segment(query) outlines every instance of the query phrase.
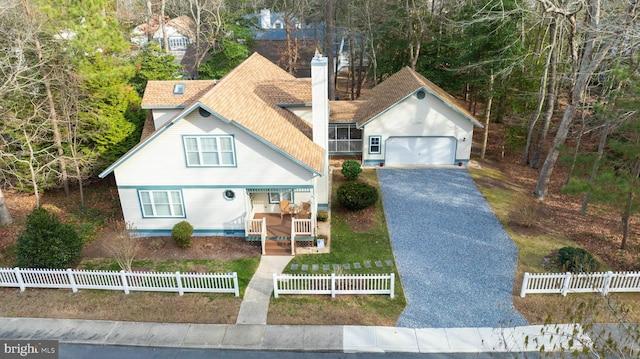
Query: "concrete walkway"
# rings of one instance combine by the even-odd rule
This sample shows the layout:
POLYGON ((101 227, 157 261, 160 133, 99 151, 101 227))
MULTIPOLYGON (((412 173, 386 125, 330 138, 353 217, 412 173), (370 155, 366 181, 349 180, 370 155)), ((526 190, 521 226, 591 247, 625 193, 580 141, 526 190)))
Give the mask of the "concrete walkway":
POLYGON ((247 324, 266 325, 270 298, 273 291, 273 273, 281 274, 283 270, 293 257, 291 256, 262 256, 259 265, 246 290, 239 311, 236 324, 247 324))
MULTIPOLYGON (((162 347, 258 350, 277 350, 319 352, 361 352, 376 353, 397 352, 420 353, 462 353, 539 351, 541 344, 549 351, 569 348, 569 338, 575 338, 572 325, 560 325, 556 334, 556 326, 552 326, 541 335, 542 326, 533 326, 506 328, 428 328, 420 329, 389 327, 347 326, 296 326, 154 323, 84 320, 32 318, 0 318, 0 340, 57 340, 62 343, 98 345, 116 345, 162 347)), ((577 334, 584 340, 574 340, 574 349, 580 349, 579 342, 590 343, 587 335, 577 334)))

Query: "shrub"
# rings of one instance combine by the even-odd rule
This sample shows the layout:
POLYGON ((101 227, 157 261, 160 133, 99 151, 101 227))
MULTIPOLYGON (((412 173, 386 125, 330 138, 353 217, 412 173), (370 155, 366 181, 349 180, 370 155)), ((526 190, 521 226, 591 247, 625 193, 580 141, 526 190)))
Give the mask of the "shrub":
POLYGON ((192 225, 186 221, 182 221, 175 224, 172 230, 172 236, 176 244, 181 248, 189 248, 191 245, 191 236, 194 229, 192 225))
POLYGON ((532 196, 521 194, 516 199, 516 204, 514 209, 509 214, 509 220, 518 225, 529 228, 534 225, 537 220, 540 206, 539 202, 532 196))
POLYGON ((363 171, 359 162, 354 160, 347 160, 343 162, 341 173, 347 178, 351 180, 357 179, 358 175, 363 171))
POLYGON ((67 268, 73 265, 79 260, 83 246, 82 240, 72 226, 62 223, 55 214, 49 212, 43 208, 38 207, 27 217, 25 230, 22 232, 17 241, 16 254, 16 266, 24 268, 41 268, 62 269, 67 268))
POLYGON ((558 265, 567 271, 575 273, 586 272, 590 272, 596 269, 597 263, 593 255, 586 250, 581 248, 571 247, 564 247, 558 250, 557 261, 558 265))
POLYGON ((321 222, 326 222, 328 219, 328 212, 323 210, 319 210, 317 213, 317 220, 321 222))
POLYGON ((376 188, 369 184, 361 182, 348 182, 341 185, 338 189, 337 194, 337 198, 340 203, 348 209, 354 211, 366 208, 374 204, 378 199, 378 192, 376 188))

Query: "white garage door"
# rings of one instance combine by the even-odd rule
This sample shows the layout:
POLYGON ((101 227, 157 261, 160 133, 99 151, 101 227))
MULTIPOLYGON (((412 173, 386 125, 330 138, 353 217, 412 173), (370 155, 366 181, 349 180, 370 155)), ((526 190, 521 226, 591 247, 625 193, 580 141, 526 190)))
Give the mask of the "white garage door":
POLYGON ((425 165, 450 165, 454 164, 456 147, 455 138, 449 137, 391 137, 386 142, 385 165, 390 166, 425 165))

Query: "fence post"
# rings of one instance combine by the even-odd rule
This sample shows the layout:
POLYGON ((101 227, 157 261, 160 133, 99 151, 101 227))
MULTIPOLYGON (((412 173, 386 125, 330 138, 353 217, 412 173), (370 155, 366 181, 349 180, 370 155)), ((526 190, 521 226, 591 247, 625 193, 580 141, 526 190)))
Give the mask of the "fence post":
POLYGON ((530 274, 527 272, 525 272, 524 275, 521 289, 520 296, 522 298, 523 298, 527 295, 526 294, 528 287, 528 283, 530 274))
POLYGON ((278 284, 277 273, 273 273, 273 280, 274 294, 274 298, 278 298, 278 284))
POLYGON ((331 276, 331 297, 334 298, 335 298, 336 294, 336 278, 335 273, 332 273, 331 276))
POLYGON ((564 278, 563 285, 561 292, 562 296, 566 296, 567 295, 571 279, 572 273, 570 272, 566 272, 566 274, 564 278))
POLYGON ((67 271, 68 276, 72 289, 73 292, 76 293, 78 291, 72 269, 68 268, 67 271))
POLYGON ((126 274, 124 270, 119 271, 121 275, 121 279, 124 291, 125 294, 129 294, 129 290, 128 283, 126 278, 126 274))
POLYGON ((395 296, 394 297, 395 281, 395 273, 391 273, 390 276, 390 297, 392 300, 395 296))
POLYGON ((239 290, 238 279, 237 272, 233 272, 233 283, 235 291, 234 290, 234 295, 237 297, 239 297, 239 290))
POLYGON ((612 271, 608 271, 606 274, 604 284, 604 286, 602 290, 601 295, 605 296, 608 294, 612 280, 614 274, 612 271))
POLYGON ((182 284, 180 272, 176 271, 175 273, 176 277, 176 281, 179 295, 181 296, 185 293, 184 292, 182 284))
POLYGON ((14 270, 21 292, 25 291, 26 289, 26 287, 21 274, 20 269, 21 268, 15 267, 14 270))

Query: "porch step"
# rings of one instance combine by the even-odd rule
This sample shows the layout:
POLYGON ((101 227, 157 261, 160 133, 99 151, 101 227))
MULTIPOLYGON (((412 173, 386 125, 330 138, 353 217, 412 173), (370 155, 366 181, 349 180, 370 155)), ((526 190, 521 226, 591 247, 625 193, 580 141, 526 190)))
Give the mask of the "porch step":
POLYGON ((265 249, 266 255, 291 255, 291 247, 290 242, 279 240, 265 240, 265 249))

